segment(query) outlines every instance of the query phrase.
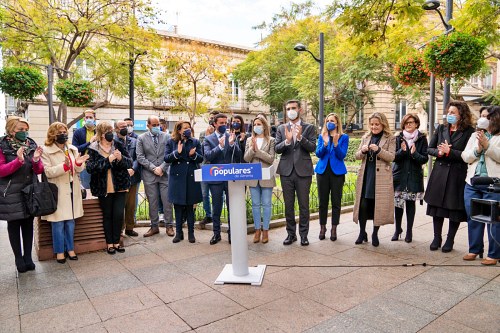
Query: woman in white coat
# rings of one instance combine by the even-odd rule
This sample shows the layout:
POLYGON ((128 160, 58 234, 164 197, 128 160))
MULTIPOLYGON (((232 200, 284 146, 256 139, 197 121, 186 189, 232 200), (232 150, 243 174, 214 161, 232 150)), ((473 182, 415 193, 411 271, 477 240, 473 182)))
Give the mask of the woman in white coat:
POLYGON ((84 168, 84 163, 88 159, 88 155, 80 156, 76 147, 67 143, 68 139, 68 129, 66 125, 60 122, 56 122, 51 124, 48 130, 42 159, 45 169, 45 173, 49 181, 58 186, 58 199, 57 210, 52 214, 42 218, 51 223, 54 253, 56 253, 57 262, 63 264, 66 260, 65 255, 66 251, 70 260, 77 260, 78 258, 74 251, 74 236, 75 220, 83 215, 83 207, 79 176, 78 175, 84 168))

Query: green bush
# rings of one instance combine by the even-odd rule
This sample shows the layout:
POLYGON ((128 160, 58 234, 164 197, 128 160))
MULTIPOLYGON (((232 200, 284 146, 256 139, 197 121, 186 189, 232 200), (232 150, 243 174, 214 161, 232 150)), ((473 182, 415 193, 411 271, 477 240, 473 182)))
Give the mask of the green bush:
POLYGON ((92 90, 92 86, 90 82, 82 80, 60 80, 57 84, 55 88, 57 97, 64 103, 69 106, 84 106, 90 104, 94 98, 94 94, 92 90))
POLYGON ((349 138, 349 144, 347 154, 345 160, 347 162, 355 162, 356 160, 355 155, 361 141, 361 139, 357 138, 349 138))
POLYGON ((39 95, 44 92, 46 86, 46 82, 45 78, 41 72, 33 67, 22 66, 20 67, 7 67, 0 70, 0 90, 4 93, 9 95, 17 99, 26 100, 33 100, 35 96, 39 95))

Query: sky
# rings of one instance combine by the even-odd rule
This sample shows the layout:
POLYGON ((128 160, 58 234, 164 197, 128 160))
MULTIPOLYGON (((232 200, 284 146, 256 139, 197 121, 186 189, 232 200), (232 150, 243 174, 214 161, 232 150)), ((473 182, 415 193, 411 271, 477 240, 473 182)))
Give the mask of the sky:
MULTIPOLYGON (((168 25, 159 27, 166 30, 167 26, 177 25, 179 34, 250 47, 255 47, 255 43, 260 42, 262 30, 253 30, 252 27, 260 24, 264 21, 270 22, 274 14, 279 12, 282 7, 289 8, 291 1, 277 0, 158 0, 158 5, 164 12, 162 17, 168 25)), ((318 12, 332 2, 331 0, 316 0, 315 2, 318 12)), ((305 1, 295 1, 300 3, 305 1)))

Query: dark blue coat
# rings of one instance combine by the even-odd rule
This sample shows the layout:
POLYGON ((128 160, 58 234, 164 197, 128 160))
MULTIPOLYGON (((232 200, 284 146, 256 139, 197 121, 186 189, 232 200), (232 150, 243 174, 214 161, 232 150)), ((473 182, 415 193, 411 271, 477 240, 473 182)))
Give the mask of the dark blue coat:
POLYGON ((180 205, 193 205, 202 201, 201 182, 195 182, 194 175, 194 171, 199 168, 199 163, 203 162, 203 157, 200 142, 194 138, 190 138, 184 142, 184 146, 182 152, 178 154, 178 141, 170 138, 167 142, 165 152, 165 162, 170 164, 168 194, 170 203, 180 205), (192 148, 196 148, 196 153, 191 158, 188 153, 192 148))
MULTIPOLYGON (((81 155, 85 154, 84 153, 88 148, 91 142, 87 142, 86 138, 86 134, 87 128, 84 126, 75 131, 73 135, 72 141, 72 145, 76 147, 81 155)), ((94 128, 94 132, 95 134, 95 130, 94 128)))
POLYGON ((127 135, 125 138, 126 142, 122 141, 124 140, 120 138, 116 136, 115 135, 115 139, 120 141, 124 145, 126 149, 133 161, 132 168, 134 171, 134 176, 131 177, 131 185, 133 185, 137 184, 141 182, 141 172, 142 166, 138 163, 137 159, 136 148, 137 141, 138 140, 133 137, 127 135))

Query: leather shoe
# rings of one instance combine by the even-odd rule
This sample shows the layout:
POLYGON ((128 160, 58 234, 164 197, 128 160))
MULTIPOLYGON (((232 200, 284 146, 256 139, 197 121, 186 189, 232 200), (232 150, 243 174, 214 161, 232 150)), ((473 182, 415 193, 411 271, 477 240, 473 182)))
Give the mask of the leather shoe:
POLYGON ((172 226, 168 226, 166 229, 166 234, 171 237, 173 237, 175 234, 174 230, 172 226))
POLYGON ((482 260, 483 256, 483 253, 477 254, 473 253, 470 253, 466 254, 463 258, 464 261, 474 261, 478 255, 482 260))
POLYGON ((309 244, 309 242, 307 236, 303 236, 305 237, 301 237, 301 246, 308 246, 309 244))
POLYGON ((484 265, 489 266, 496 265, 498 261, 498 259, 494 259, 487 257, 481 261, 481 264, 484 265))
POLYGON ((210 241, 210 245, 214 245, 218 243, 220 240, 221 242, 221 238, 220 234, 216 235, 213 235, 213 236, 210 241))
POLYGON ((132 230, 125 230, 125 235, 135 237, 139 236, 138 235, 138 233, 136 231, 132 230))
POLYGON ((159 234, 159 228, 157 227, 152 227, 142 236, 145 237, 150 237, 156 234, 159 234))
POLYGON ((283 241, 283 245, 290 245, 294 242, 297 241, 297 237, 294 235, 288 235, 286 239, 283 241))

